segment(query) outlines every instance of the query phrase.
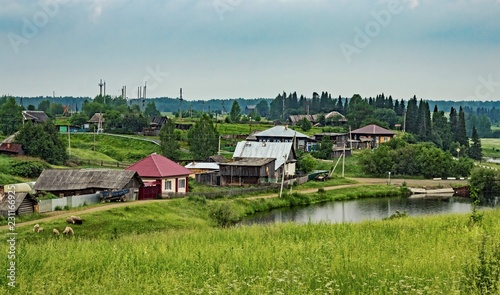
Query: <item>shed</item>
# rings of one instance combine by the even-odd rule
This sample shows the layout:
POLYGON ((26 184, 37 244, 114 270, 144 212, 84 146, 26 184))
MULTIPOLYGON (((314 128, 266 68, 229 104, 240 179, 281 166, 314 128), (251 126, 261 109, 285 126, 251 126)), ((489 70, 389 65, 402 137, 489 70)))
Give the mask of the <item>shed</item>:
POLYGON ((234 185, 257 184, 262 183, 275 182, 274 174, 276 158, 245 158, 233 162, 220 164, 221 182, 221 186, 228 185, 234 185))
POLYGON ((45 169, 35 183, 34 188, 37 192, 46 191, 61 197, 88 194, 93 194, 100 191, 104 191, 108 192, 119 191, 129 189, 125 196, 129 200, 135 200, 135 190, 138 190, 144 184, 136 171, 105 169, 45 169))
POLYGON ((35 212, 35 206, 38 202, 30 193, 24 192, 15 192, 15 202, 13 205, 9 200, 9 195, 4 195, 0 202, 0 215, 4 217, 19 215, 31 214, 35 212))

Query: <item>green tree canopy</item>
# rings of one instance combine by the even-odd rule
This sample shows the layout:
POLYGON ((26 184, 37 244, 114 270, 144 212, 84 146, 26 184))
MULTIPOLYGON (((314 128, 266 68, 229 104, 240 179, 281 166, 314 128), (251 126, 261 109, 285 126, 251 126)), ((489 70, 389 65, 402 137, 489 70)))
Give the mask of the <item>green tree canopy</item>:
POLYGON ((229 116, 230 116, 230 121, 234 123, 239 122, 241 114, 241 109, 238 102, 235 100, 232 105, 229 116))
POLYGON ((0 108, 0 131, 5 135, 10 135, 18 131, 22 124, 22 112, 23 108, 17 104, 14 98, 10 97, 6 101, 0 108))
POLYGON ((172 160, 180 160, 180 146, 177 140, 175 132, 175 122, 171 119, 167 118, 166 122, 162 127, 160 131, 159 135, 161 142, 161 154, 168 158, 172 160))
POLYGON ((482 152, 481 141, 478 134, 477 130, 475 126, 473 126, 472 129, 472 135, 471 139, 472 141, 472 145, 469 150, 468 152, 470 158, 480 161, 482 158, 482 152))
POLYGON ((33 125, 30 121, 24 125, 16 136, 15 141, 23 146, 24 151, 27 155, 40 158, 52 164, 62 165, 68 158, 68 154, 64 143, 55 125, 50 120, 42 124, 33 125))
POLYGON ((217 152, 218 148, 218 140, 219 134, 216 129, 211 119, 207 114, 203 114, 202 116, 188 132, 188 138, 189 148, 195 160, 202 160, 207 158, 213 155, 217 152))
POLYGON ((144 114, 147 116, 152 117, 156 117, 161 116, 161 113, 157 110, 156 105, 154 102, 155 101, 150 101, 146 106, 145 111, 144 109, 144 114))

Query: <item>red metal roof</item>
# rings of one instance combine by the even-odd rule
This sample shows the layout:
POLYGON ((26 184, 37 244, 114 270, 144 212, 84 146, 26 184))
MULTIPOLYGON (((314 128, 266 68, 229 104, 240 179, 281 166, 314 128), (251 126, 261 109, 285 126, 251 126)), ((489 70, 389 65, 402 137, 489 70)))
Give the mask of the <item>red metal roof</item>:
POLYGON ((125 169, 137 171, 140 177, 148 177, 161 178, 177 176, 186 176, 192 173, 190 170, 161 155, 154 153, 132 165, 125 169))
POLYGON ((391 131, 374 124, 370 125, 368 125, 358 129, 351 131, 352 134, 360 134, 379 135, 395 135, 395 133, 391 131))

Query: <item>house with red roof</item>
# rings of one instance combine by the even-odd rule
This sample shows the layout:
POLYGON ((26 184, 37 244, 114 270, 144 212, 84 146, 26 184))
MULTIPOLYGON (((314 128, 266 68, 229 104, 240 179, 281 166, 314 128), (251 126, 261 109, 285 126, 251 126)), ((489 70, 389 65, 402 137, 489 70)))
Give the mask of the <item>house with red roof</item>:
POLYGON ((191 173, 190 170, 159 154, 153 153, 147 157, 128 167, 126 170, 132 170, 138 173, 143 182, 156 182, 161 184, 161 194, 176 193, 188 193, 188 178, 191 173))
POLYGON ((378 147, 381 143, 388 142, 397 134, 392 131, 386 129, 374 124, 371 125, 368 125, 358 129, 351 131, 352 143, 352 148, 374 148, 378 147))

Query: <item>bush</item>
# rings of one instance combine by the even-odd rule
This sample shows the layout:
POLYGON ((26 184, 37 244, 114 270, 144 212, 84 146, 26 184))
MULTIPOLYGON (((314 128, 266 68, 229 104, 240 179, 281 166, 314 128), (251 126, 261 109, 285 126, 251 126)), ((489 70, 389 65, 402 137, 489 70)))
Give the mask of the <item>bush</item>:
POLYGON ((42 172, 45 168, 49 168, 49 166, 43 162, 35 161, 24 160, 22 161, 16 162, 12 164, 10 169, 10 173, 14 175, 23 177, 28 178, 37 178, 42 172))
POLYGON ((60 206, 56 206, 55 209, 55 211, 61 211, 64 209, 60 206))
POLYGON ((209 211, 209 215, 217 224, 220 227, 226 228, 234 225, 241 220, 241 215, 239 211, 235 205, 231 202, 218 202, 211 204, 209 211))

